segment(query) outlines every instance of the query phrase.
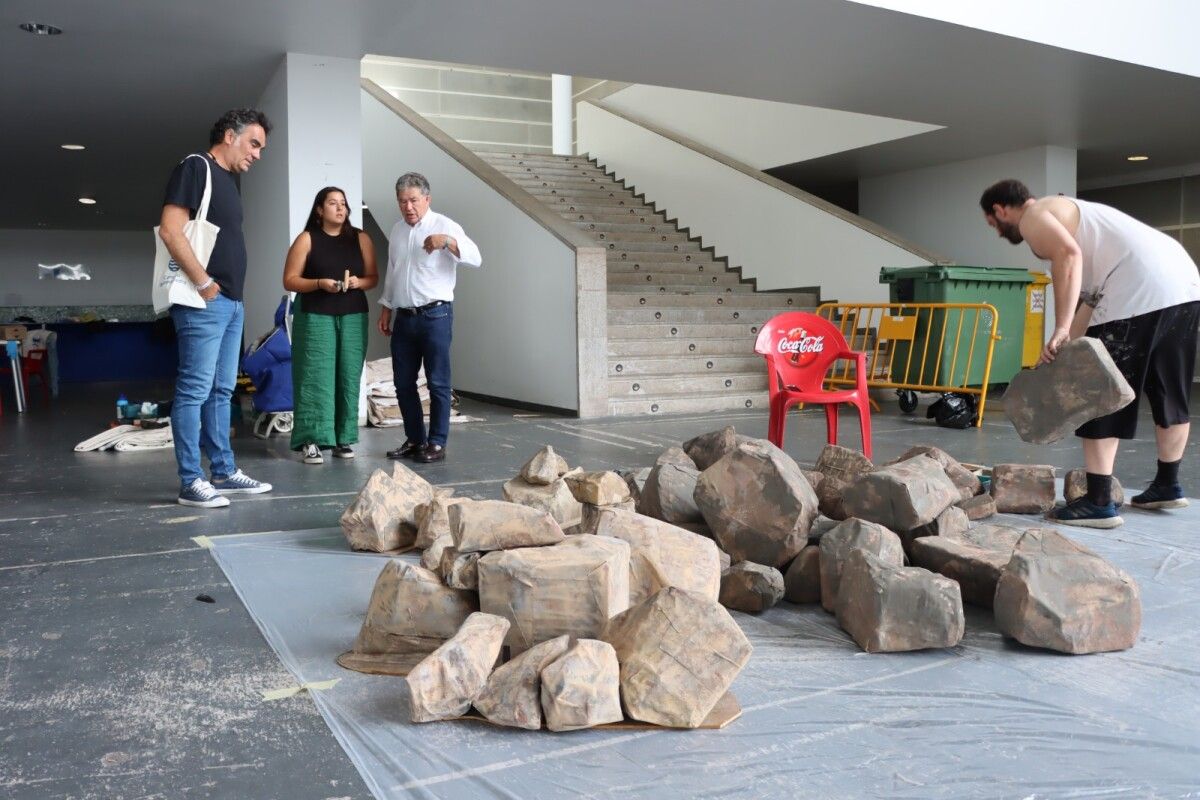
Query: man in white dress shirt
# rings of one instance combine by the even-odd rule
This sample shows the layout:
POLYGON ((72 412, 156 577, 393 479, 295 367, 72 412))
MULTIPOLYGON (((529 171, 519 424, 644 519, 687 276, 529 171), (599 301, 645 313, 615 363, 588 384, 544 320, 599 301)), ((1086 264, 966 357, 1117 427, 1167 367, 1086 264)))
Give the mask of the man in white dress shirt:
POLYGON ((480 250, 456 222, 430 209, 430 186, 425 176, 410 171, 396 181, 397 200, 402 217, 389 233, 389 257, 384 289, 379 303, 383 306, 378 330, 389 337, 397 399, 404 423, 406 440, 401 446, 386 453, 389 459, 409 458, 422 464, 444 460, 449 429, 451 390, 450 349, 452 334, 454 292, 457 266, 480 267, 480 250), (423 364, 430 395, 430 419, 427 433, 416 381, 423 364))

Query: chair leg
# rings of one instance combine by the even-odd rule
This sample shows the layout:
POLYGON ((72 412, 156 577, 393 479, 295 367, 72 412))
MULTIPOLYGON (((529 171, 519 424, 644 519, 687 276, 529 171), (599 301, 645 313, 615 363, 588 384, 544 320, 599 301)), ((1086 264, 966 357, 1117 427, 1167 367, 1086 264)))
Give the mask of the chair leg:
POLYGON ((863 452, 867 459, 872 459, 872 440, 870 410, 867 403, 862 402, 857 405, 860 421, 860 431, 862 440, 863 452))
POLYGON ((827 443, 837 445, 838 428, 837 404, 831 403, 824 406, 827 425, 827 443))
POLYGON ((788 407, 781 397, 780 402, 773 404, 771 427, 768 438, 776 447, 783 448, 788 407))

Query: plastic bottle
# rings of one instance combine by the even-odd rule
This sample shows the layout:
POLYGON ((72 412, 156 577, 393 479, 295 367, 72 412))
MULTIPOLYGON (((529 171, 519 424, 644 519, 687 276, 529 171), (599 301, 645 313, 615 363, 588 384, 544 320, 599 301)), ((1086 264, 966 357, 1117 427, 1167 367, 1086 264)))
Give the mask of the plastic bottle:
POLYGON ((125 418, 125 410, 128 404, 128 400, 124 394, 120 394, 116 404, 116 415, 118 420, 123 421, 125 418))

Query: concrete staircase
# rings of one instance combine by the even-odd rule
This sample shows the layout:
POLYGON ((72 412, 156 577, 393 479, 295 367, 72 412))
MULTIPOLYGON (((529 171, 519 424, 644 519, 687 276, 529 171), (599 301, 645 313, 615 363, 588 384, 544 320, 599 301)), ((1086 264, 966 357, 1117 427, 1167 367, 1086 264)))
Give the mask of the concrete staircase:
POLYGON ((811 310, 818 298, 807 292, 760 292, 697 238, 587 157, 504 153, 478 153, 485 160, 595 239, 608 250, 608 409, 611 415, 694 412, 752 408, 767 410, 766 364, 752 349, 760 326, 776 314, 790 310, 811 310))

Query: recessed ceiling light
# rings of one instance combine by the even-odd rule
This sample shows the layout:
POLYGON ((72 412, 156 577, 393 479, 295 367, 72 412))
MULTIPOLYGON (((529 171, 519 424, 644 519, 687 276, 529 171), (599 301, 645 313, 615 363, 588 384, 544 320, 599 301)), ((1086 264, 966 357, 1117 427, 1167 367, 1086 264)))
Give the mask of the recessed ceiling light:
POLYGON ((81 151, 85 149, 85 146, 80 144, 62 144, 61 149, 72 151, 81 151))
POLYGON ((85 205, 94 205, 98 202, 96 199, 89 197, 78 197, 78 202, 85 205))
POLYGON ((1149 160, 1149 157, 1145 155, 1130 155, 1132 156, 1127 156, 1126 160, 1132 162, 1139 162, 1149 160))
POLYGON ((19 25, 21 29, 32 34, 46 36, 59 35, 63 33, 62 29, 55 26, 41 23, 31 22, 26 22, 19 25))

